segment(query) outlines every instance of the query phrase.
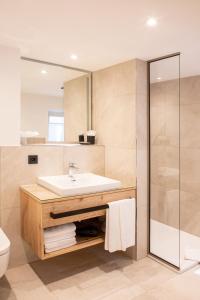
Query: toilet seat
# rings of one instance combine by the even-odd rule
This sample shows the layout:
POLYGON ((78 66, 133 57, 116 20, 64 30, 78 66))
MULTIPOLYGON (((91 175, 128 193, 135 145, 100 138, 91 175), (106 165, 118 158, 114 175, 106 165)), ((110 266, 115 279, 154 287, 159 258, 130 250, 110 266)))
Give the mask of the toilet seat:
POLYGON ((0 229, 0 256, 8 252, 9 252, 10 245, 10 241, 9 240, 1 228, 0 229))

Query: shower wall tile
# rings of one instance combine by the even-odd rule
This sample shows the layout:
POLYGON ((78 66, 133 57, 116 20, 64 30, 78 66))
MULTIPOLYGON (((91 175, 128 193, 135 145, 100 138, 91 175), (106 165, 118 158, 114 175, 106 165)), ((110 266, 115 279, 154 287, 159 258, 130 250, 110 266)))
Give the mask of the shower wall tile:
POLYGON ((150 109, 151 117, 151 151, 151 218, 168 225, 177 228, 179 227, 179 104, 179 86, 177 80, 151 84, 151 111, 150 109))
POLYGON ((191 77, 181 78, 180 82, 181 94, 181 103, 182 105, 187 104, 196 104, 200 103, 200 76, 193 76, 191 77))
POLYGON ((199 219, 200 221, 200 197, 199 193, 197 194, 192 191, 184 191, 184 187, 182 187, 181 194, 180 193, 181 199, 181 212, 180 225, 182 230, 197 236, 200 236, 199 219))
POLYGON ((151 84, 150 97, 150 102, 151 106, 150 108, 157 106, 160 107, 164 107, 165 103, 165 96, 162 91, 163 91, 162 83, 153 83, 151 84))
POLYGON ((200 183, 199 185, 200 179, 200 149, 198 148, 181 148, 181 186, 185 191, 192 192, 192 193, 200 195, 200 183))
MULTIPOLYGON (((199 122, 200 114, 200 100, 199 98, 199 103, 192 102, 191 104, 181 105, 180 109, 181 125, 181 129, 180 133, 181 137, 181 147, 188 148, 199 148, 200 146, 200 120, 199 122)), ((199 96, 200 98, 200 93, 199 96)))
POLYGON ((155 220, 168 225, 174 227, 178 229, 179 227, 179 207, 180 209, 179 200, 179 189, 177 188, 167 188, 164 186, 157 184, 151 184, 151 218, 155 220))
POLYGON ((162 172, 166 166, 165 161, 166 147, 162 146, 159 146, 155 145, 157 146, 152 146, 151 151, 151 158, 150 156, 151 162, 151 182, 157 184, 161 184, 162 178, 161 174, 162 172))
MULTIPOLYGON (((177 104, 178 99, 177 90, 177 81, 173 80, 166 82, 158 83, 152 85, 151 98, 151 111, 154 121, 152 125, 152 129, 153 139, 151 144, 152 150, 152 164, 153 168, 152 179, 152 218, 171 226, 178 228, 176 219, 179 218, 177 194, 179 187, 179 108, 177 104)), ((200 171, 200 120, 200 75, 181 79, 180 117, 180 215, 181 229, 189 233, 200 236, 199 218, 200 202, 200 171)))
POLYGON ((165 116, 165 112, 164 108, 157 106, 152 106, 150 110, 151 116, 151 128, 150 126, 151 145, 156 145, 154 146, 161 145, 168 145, 169 143, 169 139, 166 135, 165 116))
POLYGON ((166 119, 165 128, 165 134, 170 146, 175 147, 179 147, 179 132, 180 134, 179 125, 179 105, 166 105, 165 110, 165 121, 166 119))

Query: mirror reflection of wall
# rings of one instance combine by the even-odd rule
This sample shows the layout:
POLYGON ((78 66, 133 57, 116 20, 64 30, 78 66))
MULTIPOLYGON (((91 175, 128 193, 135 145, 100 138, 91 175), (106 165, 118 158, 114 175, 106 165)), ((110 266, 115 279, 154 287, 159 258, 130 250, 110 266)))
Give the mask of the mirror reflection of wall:
POLYGON ((78 142, 78 135, 87 131, 90 117, 88 111, 89 103, 90 103, 88 94, 89 88, 89 74, 79 71, 58 66, 21 59, 21 137, 22 143, 44 143, 49 142, 64 143, 71 143, 78 142))

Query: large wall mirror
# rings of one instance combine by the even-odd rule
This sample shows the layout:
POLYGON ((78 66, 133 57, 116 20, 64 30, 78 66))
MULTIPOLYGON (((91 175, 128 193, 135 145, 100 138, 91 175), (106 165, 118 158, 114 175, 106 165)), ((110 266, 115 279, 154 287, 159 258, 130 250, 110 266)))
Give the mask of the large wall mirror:
POLYGON ((78 141, 78 135, 84 133, 91 128, 91 72, 69 67, 35 60, 27 58, 21 58, 21 136, 22 140, 29 138, 32 142, 49 143, 55 142, 58 143, 73 143, 78 141))

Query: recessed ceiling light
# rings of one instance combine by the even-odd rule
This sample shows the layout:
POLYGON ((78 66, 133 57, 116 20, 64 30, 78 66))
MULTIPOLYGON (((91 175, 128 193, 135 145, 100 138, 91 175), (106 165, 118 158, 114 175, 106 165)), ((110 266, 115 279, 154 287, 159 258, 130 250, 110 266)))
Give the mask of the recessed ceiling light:
POLYGON ((146 25, 149 27, 155 27, 157 24, 157 19, 153 17, 149 17, 146 22, 146 25))
POLYGON ((43 74, 47 74, 47 71, 45 70, 41 70, 42 75, 43 74))
POLYGON ((75 54, 71 54, 70 58, 73 60, 77 60, 78 58, 79 57, 75 54))

